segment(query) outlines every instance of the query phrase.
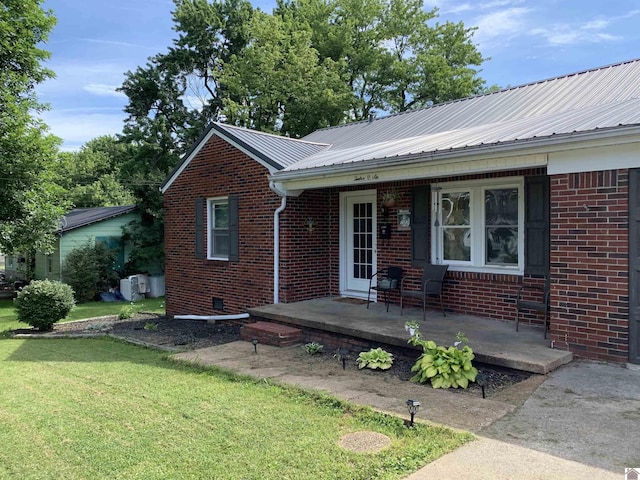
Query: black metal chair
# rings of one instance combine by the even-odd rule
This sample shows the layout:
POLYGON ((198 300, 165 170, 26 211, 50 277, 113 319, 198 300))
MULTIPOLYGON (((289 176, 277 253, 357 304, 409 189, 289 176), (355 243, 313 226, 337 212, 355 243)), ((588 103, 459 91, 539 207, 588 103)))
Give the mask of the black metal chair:
POLYGON ((527 311, 536 311, 544 313, 544 337, 546 340, 549 329, 549 313, 550 307, 549 303, 550 293, 550 277, 547 275, 544 282, 544 286, 532 285, 522 285, 518 290, 516 301, 516 332, 519 328, 520 312, 524 310, 527 311))
POLYGON ((367 308, 368 310, 371 299, 371 292, 374 291, 384 293, 385 304, 387 312, 389 311, 389 293, 400 288, 400 284, 403 277, 403 268, 396 266, 390 266, 373 274, 369 279, 369 287, 367 303, 367 308))
POLYGON ((416 289, 408 289, 405 283, 406 277, 401 281, 400 298, 401 316, 403 312, 404 302, 404 298, 408 297, 419 298, 422 300, 423 320, 426 320, 426 303, 428 295, 439 295, 443 316, 447 316, 446 315, 443 303, 442 292, 446 273, 448 269, 448 265, 433 265, 429 264, 424 269, 420 284, 420 290, 416 289))

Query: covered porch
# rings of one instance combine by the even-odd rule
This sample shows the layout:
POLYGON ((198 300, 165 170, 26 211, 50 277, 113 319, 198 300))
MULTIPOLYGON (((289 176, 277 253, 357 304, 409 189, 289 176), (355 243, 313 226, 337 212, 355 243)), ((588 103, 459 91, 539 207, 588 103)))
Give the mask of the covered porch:
POLYGON ((420 330, 425 338, 433 340, 440 345, 453 345, 457 332, 463 332, 468 339, 478 362, 541 374, 545 374, 573 360, 571 352, 550 347, 550 341, 544 339, 543 327, 520 325, 520 331, 516 332, 514 322, 506 322, 474 316, 449 313, 444 317, 440 311, 428 310, 426 321, 422 322, 422 311, 416 308, 406 308, 402 317, 399 306, 391 304, 387 313, 384 303, 371 303, 368 310, 365 301, 350 298, 328 297, 290 303, 269 305, 250 309, 249 314, 256 320, 272 321, 301 328, 310 341, 322 341, 322 332, 352 339, 359 339, 382 346, 386 345, 399 348, 415 348, 407 344, 409 336, 404 327, 406 321, 420 322, 420 330))

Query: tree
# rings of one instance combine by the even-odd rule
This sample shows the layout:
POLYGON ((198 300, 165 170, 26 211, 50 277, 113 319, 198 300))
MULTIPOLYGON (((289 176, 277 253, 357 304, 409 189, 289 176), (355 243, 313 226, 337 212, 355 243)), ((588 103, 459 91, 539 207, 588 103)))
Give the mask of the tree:
MULTIPOLYGON (((60 140, 48 133, 46 124, 31 115, 40 111, 45 107, 38 103, 34 88, 39 83, 54 75, 40 64, 49 57, 49 53, 37 46, 46 39, 55 22, 52 12, 41 9, 39 0, 26 0, 18 2, 4 2, 0 10, 0 159, 0 249, 7 253, 21 252, 32 260, 36 250, 47 252, 51 250, 58 221, 66 206, 50 172, 54 162, 60 140)), ((33 266, 30 260, 26 265, 33 266)))
POLYGON ((102 136, 91 140, 84 145, 79 152, 63 152, 59 154, 56 167, 57 181, 66 191, 66 198, 77 208, 83 208, 125 205, 135 203, 135 198, 129 190, 129 179, 120 177, 122 165, 129 161, 133 148, 111 136, 102 136))
POLYGON ((341 122, 349 105, 350 91, 342 81, 339 69, 329 57, 320 62, 318 52, 310 46, 312 33, 310 29, 295 23, 291 11, 280 17, 256 11, 251 22, 249 43, 241 54, 231 56, 220 76, 221 82, 228 88, 229 96, 224 99, 222 111, 229 123, 270 132, 279 132, 294 137, 303 136, 317 129, 341 122))

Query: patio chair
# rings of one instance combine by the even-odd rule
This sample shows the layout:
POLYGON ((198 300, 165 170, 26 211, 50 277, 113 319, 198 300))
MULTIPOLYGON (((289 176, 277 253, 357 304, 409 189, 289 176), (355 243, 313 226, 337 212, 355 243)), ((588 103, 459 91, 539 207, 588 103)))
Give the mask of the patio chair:
POLYGON ((371 299, 371 291, 383 292, 385 301, 386 311, 389 312, 389 293, 400 288, 400 283, 403 277, 403 268, 396 266, 390 266, 373 274, 369 279, 369 287, 367 303, 367 308, 368 310, 371 299))
POLYGON ((546 340, 549 327, 549 312, 550 308, 549 304, 550 290, 550 278, 547 274, 545 278, 544 286, 530 285, 522 285, 518 290, 516 301, 516 331, 519 331, 519 326, 520 312, 524 310, 529 311, 536 311, 544 313, 544 337, 546 340))
POLYGON ((439 295, 442 312, 446 318, 442 295, 444 279, 449 265, 433 265, 429 264, 424 269, 420 284, 420 289, 412 289, 408 288, 410 280, 405 278, 401 281, 400 298, 401 316, 403 312, 404 299, 408 297, 419 298, 422 300, 423 320, 426 320, 426 300, 429 295, 439 295), (404 280, 408 280, 406 285, 404 280))

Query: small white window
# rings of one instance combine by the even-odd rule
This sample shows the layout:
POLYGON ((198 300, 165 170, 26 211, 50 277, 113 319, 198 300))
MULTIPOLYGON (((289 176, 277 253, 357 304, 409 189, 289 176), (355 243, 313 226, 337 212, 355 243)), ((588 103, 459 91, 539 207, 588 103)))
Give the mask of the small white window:
POLYGON ((508 271, 522 274, 524 266, 524 203, 523 198, 524 184, 522 178, 507 178, 505 179, 477 181, 462 183, 442 184, 433 189, 432 262, 438 264, 449 264, 451 270, 464 270, 497 273, 508 271))
POLYGON ((207 202, 208 213, 207 217, 208 225, 208 259, 220 259, 227 260, 229 256, 229 219, 228 198, 220 198, 218 199, 209 199, 207 202))

